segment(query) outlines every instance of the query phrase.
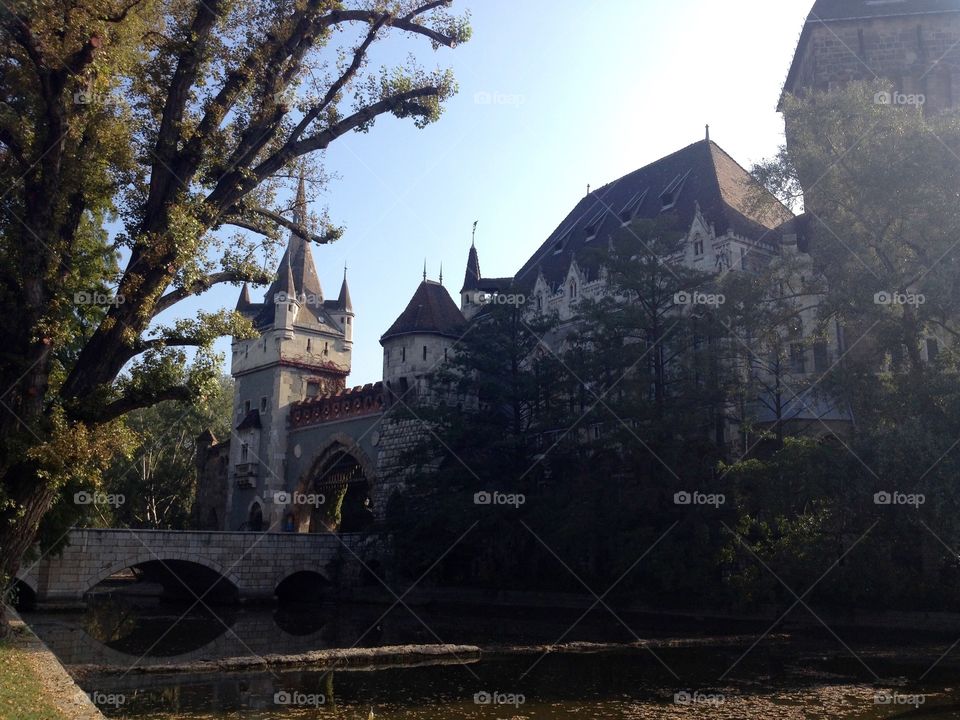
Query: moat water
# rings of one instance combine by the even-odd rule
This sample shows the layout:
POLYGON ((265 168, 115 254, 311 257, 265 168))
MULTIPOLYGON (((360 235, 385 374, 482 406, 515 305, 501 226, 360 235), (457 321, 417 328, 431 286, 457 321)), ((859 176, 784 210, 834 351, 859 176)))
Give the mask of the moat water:
POLYGON ((80 613, 28 613, 24 616, 108 717, 159 720, 255 720, 407 718, 458 720, 488 718, 560 719, 671 718, 960 718, 960 648, 955 637, 904 632, 838 631, 839 638, 822 628, 786 626, 764 636, 768 624, 701 622, 593 612, 574 626, 581 611, 459 610, 416 607, 412 610, 371 605, 330 605, 249 609, 216 608, 214 613, 140 600, 101 601, 80 613), (451 658, 428 665, 354 669, 245 670, 186 674, 163 671, 162 665, 333 648, 439 643, 533 646, 555 643, 562 641, 631 642, 638 637, 654 641, 653 648, 586 654, 550 653, 486 654, 478 661, 451 658))

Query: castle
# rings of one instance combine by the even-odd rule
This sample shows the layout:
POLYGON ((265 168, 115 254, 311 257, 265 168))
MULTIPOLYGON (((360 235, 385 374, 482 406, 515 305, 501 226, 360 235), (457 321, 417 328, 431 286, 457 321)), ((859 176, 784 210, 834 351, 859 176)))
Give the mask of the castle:
MULTIPOLYGON (((354 316, 346 275, 336 299, 325 300, 308 242, 293 233, 263 302, 254 303, 245 285, 235 309, 253 322, 261 336, 232 343, 231 372, 235 380, 233 436, 218 442, 209 432, 198 438, 196 519, 202 529, 305 532, 358 531, 384 514, 404 452, 417 443, 420 422, 389 415, 392 398, 425 393, 428 375, 446 360, 489 296, 508 291, 525 294, 529 312, 553 311, 564 321, 576 320, 579 301, 609 292, 604 272, 585 250, 607 244, 613 233, 634 220, 673 215, 686 236, 684 262, 690 267, 717 272, 750 272, 778 256, 793 255, 802 269, 806 253, 803 216, 796 217, 709 137, 586 194, 512 278, 484 278, 476 246, 470 245, 459 307, 441 283, 424 279, 397 320, 382 334, 383 382, 349 389, 354 316)), ((804 26, 783 91, 785 96, 812 90, 828 91, 850 81, 884 78, 894 86, 888 102, 903 96, 921 96, 931 112, 956 107, 960 94, 960 0, 817 0, 804 26)), ((796 377, 825 372, 845 348, 841 326, 827 338, 811 344, 795 343, 790 352, 791 371, 796 377)), ((782 410, 795 422, 814 412, 819 423, 845 423, 848 419, 841 410, 800 403, 782 410)), ((305 221, 306 207, 301 183, 296 206, 298 226, 305 221)))

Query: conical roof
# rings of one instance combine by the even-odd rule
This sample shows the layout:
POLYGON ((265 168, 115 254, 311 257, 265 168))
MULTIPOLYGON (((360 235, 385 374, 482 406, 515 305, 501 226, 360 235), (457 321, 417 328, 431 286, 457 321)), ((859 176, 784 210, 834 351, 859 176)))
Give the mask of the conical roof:
POLYGON ((433 334, 456 338, 462 336, 466 323, 465 318, 456 305, 443 285, 434 281, 424 280, 419 286, 405 309, 381 338, 381 344, 393 337, 408 334, 433 334))

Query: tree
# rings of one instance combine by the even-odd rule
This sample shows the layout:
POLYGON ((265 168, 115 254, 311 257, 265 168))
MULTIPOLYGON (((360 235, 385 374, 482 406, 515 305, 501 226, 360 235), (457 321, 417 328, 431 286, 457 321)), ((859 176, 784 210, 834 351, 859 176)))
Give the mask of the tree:
POLYGON ((191 521, 197 486, 196 439, 204 430, 209 430, 217 437, 230 437, 233 396, 233 380, 228 376, 222 376, 214 393, 196 402, 166 401, 153 406, 132 411, 124 419, 127 426, 135 434, 137 446, 132 452, 133 460, 125 456, 118 457, 105 473, 103 485, 107 494, 124 497, 124 502, 107 515, 103 513, 110 508, 87 506, 99 512, 91 520, 104 522, 111 527, 192 530, 191 521))
POLYGON ((166 400, 187 400, 207 393, 217 380, 217 364, 208 349, 218 335, 248 336, 253 328, 234 313, 214 312, 164 325, 159 315, 216 284, 270 280, 256 262, 256 248, 275 244, 284 228, 319 244, 336 240, 342 231, 324 216, 316 229, 298 226, 277 198, 277 191, 303 171, 317 188, 326 180, 315 156, 350 131, 366 132, 383 114, 412 119, 419 128, 436 120, 455 86, 449 71, 424 72, 411 60, 409 67, 370 69, 369 53, 374 43, 399 33, 427 40, 434 48, 453 47, 471 35, 466 19, 449 13, 452 0, 235 0, 18 0, 0 9, 0 178, 6 193, 0 217, 0 258, 2 298, 0 375, 4 406, 0 421, 0 577, 12 576, 58 492, 73 476, 96 477, 112 455, 116 423, 125 413, 166 400), (84 254, 124 260, 116 275, 84 254), (103 244, 103 231, 108 218, 120 223, 112 244, 103 244), (224 239, 218 232, 230 226, 252 235, 224 239), (96 292, 105 285, 113 292, 103 298, 96 292))

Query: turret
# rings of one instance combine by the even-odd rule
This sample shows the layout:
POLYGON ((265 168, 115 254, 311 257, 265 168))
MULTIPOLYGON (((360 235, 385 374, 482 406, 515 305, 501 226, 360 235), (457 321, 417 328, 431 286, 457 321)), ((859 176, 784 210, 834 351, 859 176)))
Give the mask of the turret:
POLYGON ((469 251, 463 286, 460 291, 461 297, 461 310, 466 314, 470 313, 478 303, 478 296, 480 288, 480 281, 481 277, 479 265, 478 253, 473 242, 469 251))
POLYGON ((273 328, 281 332, 281 337, 288 340, 294 338, 294 325, 302 303, 302 298, 297 295, 296 288, 294 281, 293 271, 288 260, 285 270, 285 274, 281 275, 275 288, 274 297, 269 299, 274 303, 274 321, 273 328))
POLYGON ((353 323, 355 316, 350 295, 345 266, 343 279, 337 303, 337 310, 341 324, 344 330, 345 338, 346 342, 351 343, 353 338, 353 323))

